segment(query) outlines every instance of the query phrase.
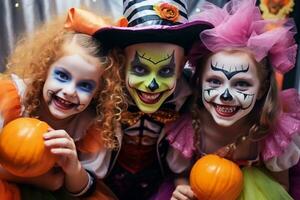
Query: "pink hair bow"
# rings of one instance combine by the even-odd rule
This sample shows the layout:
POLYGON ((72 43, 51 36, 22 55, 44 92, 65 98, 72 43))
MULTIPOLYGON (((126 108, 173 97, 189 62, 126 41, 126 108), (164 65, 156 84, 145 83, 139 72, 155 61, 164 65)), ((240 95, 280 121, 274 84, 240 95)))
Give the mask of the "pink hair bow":
POLYGON ((200 35, 201 40, 207 49, 213 52, 228 48, 246 48, 252 52, 256 60, 259 62, 267 56, 271 64, 277 71, 284 73, 293 68, 296 60, 297 46, 294 39, 295 32, 295 25, 293 20, 263 20, 259 8, 255 6, 255 0, 230 0, 222 9, 208 2, 204 3, 202 12, 194 18, 212 23, 215 28, 203 31, 200 35))

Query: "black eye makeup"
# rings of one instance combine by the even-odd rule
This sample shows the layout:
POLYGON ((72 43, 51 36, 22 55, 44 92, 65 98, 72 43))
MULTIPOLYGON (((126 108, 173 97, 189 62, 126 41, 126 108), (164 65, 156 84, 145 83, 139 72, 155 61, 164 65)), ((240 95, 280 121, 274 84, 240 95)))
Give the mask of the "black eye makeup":
POLYGON ((145 66, 143 65, 133 65, 132 67, 131 65, 131 70, 129 71, 133 72, 131 73, 138 76, 142 76, 146 75, 150 73, 149 69, 145 66))
POLYGON ((158 75, 164 78, 166 78, 174 76, 175 72, 174 67, 172 67, 166 66, 168 67, 163 67, 158 71, 158 75))

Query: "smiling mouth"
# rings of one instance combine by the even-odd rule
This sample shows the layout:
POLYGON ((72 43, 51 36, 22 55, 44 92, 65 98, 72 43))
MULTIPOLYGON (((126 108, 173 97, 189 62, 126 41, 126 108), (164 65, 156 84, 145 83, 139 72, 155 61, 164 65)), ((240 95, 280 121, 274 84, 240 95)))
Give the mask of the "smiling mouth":
POLYGON ((63 99, 55 95, 51 96, 53 97, 52 100, 56 107, 60 108, 58 109, 67 110, 72 109, 78 106, 79 106, 79 104, 73 103, 69 101, 63 99))
POLYGON ((163 92, 157 93, 150 93, 144 92, 137 90, 136 90, 139 97, 144 103, 150 104, 154 104, 156 103, 161 99, 163 92))
POLYGON ((235 106, 221 105, 213 103, 213 105, 215 109, 216 112, 221 116, 226 117, 230 117, 234 115, 238 112, 240 108, 239 106, 235 106))

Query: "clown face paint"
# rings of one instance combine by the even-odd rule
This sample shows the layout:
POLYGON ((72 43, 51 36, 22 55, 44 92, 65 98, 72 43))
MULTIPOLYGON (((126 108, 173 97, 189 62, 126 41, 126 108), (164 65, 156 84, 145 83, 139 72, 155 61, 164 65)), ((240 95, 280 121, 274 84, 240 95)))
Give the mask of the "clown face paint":
POLYGON ((55 118, 60 119, 64 119, 71 116, 81 112, 88 106, 92 99, 99 85, 99 79, 102 73, 102 69, 98 66, 96 64, 92 64, 88 62, 79 55, 67 55, 69 56, 64 56, 51 65, 43 89, 43 97, 50 112, 55 118))
POLYGON ((222 51, 211 56, 206 63, 202 79, 202 100, 206 109, 210 112, 215 122, 222 126, 230 126, 245 116, 250 113, 255 104, 259 92, 260 84, 256 68, 252 59, 246 53, 240 52, 229 53, 225 51, 222 51))
POLYGON ((131 96, 140 110, 146 113, 152 113, 158 110, 163 103, 174 91, 176 86, 176 82, 179 72, 179 70, 182 66, 184 59, 184 52, 183 48, 176 45, 164 43, 143 43, 139 44, 136 44, 129 46, 125 49, 127 59, 126 70, 126 86, 131 96))

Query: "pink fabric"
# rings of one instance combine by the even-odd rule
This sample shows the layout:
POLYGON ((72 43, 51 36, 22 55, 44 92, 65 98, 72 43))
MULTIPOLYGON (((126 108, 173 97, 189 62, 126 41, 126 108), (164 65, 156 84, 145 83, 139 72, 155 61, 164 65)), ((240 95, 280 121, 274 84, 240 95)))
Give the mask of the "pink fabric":
POLYGON ((159 189, 156 194, 155 194, 149 199, 152 200, 167 200, 171 199, 173 191, 175 190, 174 181, 175 180, 169 179, 168 179, 164 181, 159 188, 159 189))
POLYGON ((300 134, 300 97, 295 89, 291 89, 280 92, 280 98, 282 106, 282 111, 279 116, 278 121, 264 141, 263 144, 264 148, 262 154, 264 160, 268 160, 274 157, 277 157, 283 153, 284 149, 290 144, 292 137, 296 134, 300 134))
POLYGON ((194 129, 193 129, 191 116, 188 115, 188 114, 184 114, 186 115, 183 115, 174 122, 167 124, 165 129, 167 135, 167 139, 172 147, 181 152, 187 158, 191 158, 195 149, 194 144, 194 129))
MULTIPOLYGON (((201 40, 206 47, 212 52, 216 52, 228 48, 247 48, 254 56, 259 63, 264 57, 268 57, 272 66, 277 70, 282 73, 289 71, 294 66, 296 59, 297 46, 293 37, 295 33, 295 23, 291 20, 263 20, 261 16, 259 8, 255 6, 256 0, 230 0, 222 9, 208 2, 204 3, 202 10, 199 15, 193 17, 199 20, 205 21, 214 25, 213 29, 204 30, 200 35, 201 40)), ((192 58, 191 63, 195 63, 192 58)))

